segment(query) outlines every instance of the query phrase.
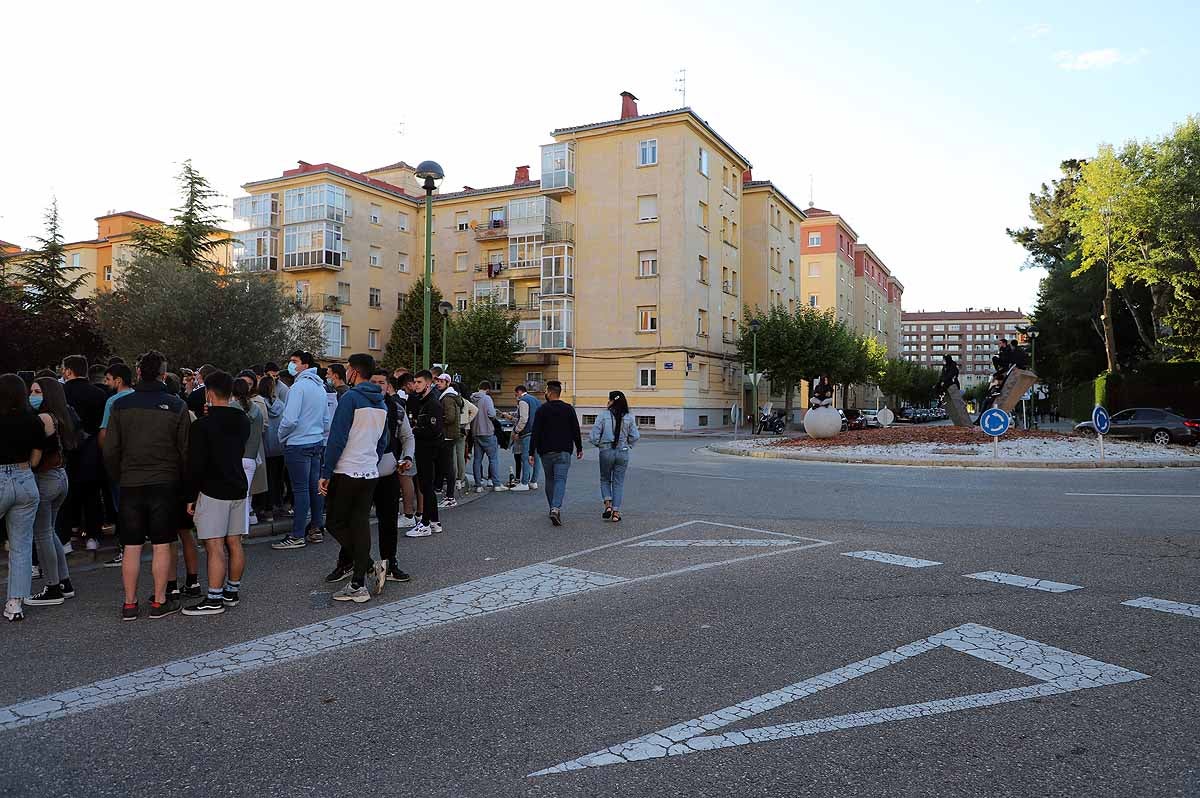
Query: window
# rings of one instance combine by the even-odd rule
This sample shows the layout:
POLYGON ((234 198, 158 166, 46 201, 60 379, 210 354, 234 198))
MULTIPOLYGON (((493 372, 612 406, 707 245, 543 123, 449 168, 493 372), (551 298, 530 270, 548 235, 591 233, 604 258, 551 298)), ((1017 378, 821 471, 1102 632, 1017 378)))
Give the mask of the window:
POLYGON ((814 294, 810 294, 808 298, 808 303, 810 307, 815 308, 819 307, 818 295, 814 294))
POLYGON ((104 278, 105 282, 111 283, 113 278, 113 267, 110 265, 106 265, 104 268, 104 278))
POLYGON ((707 203, 701 201, 699 203, 698 224, 702 229, 709 230, 709 208, 707 203))
POLYGON ((381 224, 382 210, 380 205, 372 203, 369 209, 369 219, 370 223, 378 225, 381 224))
POLYGON ((945 326, 941 324, 938 324, 933 326, 933 330, 936 331, 944 331, 945 327, 945 326))
POLYGON ((342 241, 342 254, 343 260, 352 260, 350 243, 344 239, 342 241))
POLYGON ((512 300, 511 282, 507 280, 493 280, 489 281, 479 281, 474 284, 474 297, 477 302, 481 300, 491 301, 501 306, 508 306, 512 300))
POLYGON ((795 241, 795 225, 794 220, 789 219, 788 224, 788 235, 790 240, 795 241))
POLYGON ((795 267, 795 263, 794 259, 789 258, 788 263, 788 271, 789 279, 793 281, 796 279, 795 267))
POLYGON ((709 425, 709 415, 698 415, 698 426, 704 427, 709 425))
POLYGON ((736 222, 731 220, 731 230, 729 239, 727 239, 727 243, 736 246, 738 242, 738 226, 736 222))
POLYGON ((467 271, 468 265, 467 261, 468 257, 468 252, 457 252, 455 255, 455 272, 463 272, 467 271))
POLYGON ((341 347, 350 347, 350 327, 343 325, 341 327, 341 347))
POLYGON ((638 308, 638 312, 639 324, 638 328, 639 332, 656 332, 658 328, 657 306, 645 306, 638 308))
POLYGON ((292 189, 285 190, 285 224, 324 220, 344 222, 347 216, 351 215, 348 193, 341 187, 331 184, 319 184, 292 189))
POLYGON ((409 273, 409 257, 407 253, 399 252, 398 255, 398 271, 401 273, 409 273))
POLYGON ((405 232, 409 230, 409 218, 407 213, 403 212, 398 212, 398 230, 405 232))
POLYGON ((709 365, 701 362, 698 366, 698 383, 701 391, 707 391, 709 387, 709 382, 710 378, 709 365))
POLYGON ((489 214, 489 227, 495 229, 504 228, 506 225, 506 210, 503 206, 498 208, 490 208, 488 212, 489 214))
POLYGON ((455 306, 457 311, 462 312, 466 311, 468 308, 468 298, 466 292, 459 292, 455 294, 455 306))
POLYGON ((656 367, 655 364, 641 364, 638 368, 638 378, 637 387, 641 389, 653 389, 657 387, 656 367))
POLYGON ((509 264, 510 268, 534 267, 540 265, 541 249, 543 242, 543 234, 509 236, 509 264))
POLYGON ((638 165, 641 166, 657 165, 657 139, 651 139, 649 140, 644 140, 639 143, 639 148, 638 165))
POLYGON ((709 280, 709 261, 706 256, 700 255, 698 258, 698 281, 704 284, 708 284, 709 280))
POLYGON ((698 171, 707 178, 709 175, 709 165, 708 152, 703 148, 699 148, 698 155, 698 171))
POLYGON ((542 249, 540 293, 544 296, 549 295, 573 295, 573 246, 569 244, 546 244, 542 249))
POLYGON ((277 232, 270 229, 258 229, 233 234, 237 268, 243 271, 254 272, 278 269, 278 253, 279 241, 277 232))
POLYGON ((382 253, 380 248, 372 245, 369 249, 369 253, 368 260, 369 266, 380 268, 382 267, 382 253))
POLYGON ((813 232, 809 234, 808 241, 808 247, 818 247, 822 245, 822 233, 818 232, 813 232))
POLYGON ((519 339, 525 351, 537 351, 540 347, 540 322, 536 319, 531 320, 523 320, 519 322, 517 333, 519 339))
POLYGON ((463 211, 455 213, 455 219, 456 229, 461 232, 469 230, 469 216, 467 212, 463 211))
POLYGON ((379 350, 379 330, 375 329, 368 329, 368 350, 379 350))
POLYGON ((351 302, 351 283, 347 282, 337 282, 339 303, 348 304, 351 302))
POLYGON ((635 416, 636 423, 641 427, 656 427, 656 416, 635 416))
POLYGON ((639 264, 638 277, 650 277, 657 276, 658 272, 657 250, 639 251, 639 264))
POLYGON ((727 165, 723 165, 722 170, 722 183, 723 187, 727 190, 729 189, 730 181, 730 170, 727 165))
POLYGON ((657 221, 658 217, 657 199, 657 195, 642 195, 637 198, 638 218, 639 222, 657 221))
POLYGON ((340 267, 343 255, 342 226, 331 222, 313 222, 286 226, 284 236, 284 268, 324 265, 340 267))
POLYGON ((698 337, 708 337, 708 310, 700 309, 697 314, 697 327, 696 332, 698 337))
POLYGON ((378 309, 382 307, 381 289, 372 287, 369 290, 369 307, 378 309))
POLYGON ((573 344, 573 299, 550 299, 542 301, 540 306, 541 328, 541 338, 540 345, 541 349, 558 349, 571 348, 573 344))
POLYGON ((80 253, 71 253, 71 268, 80 268, 80 253))
POLYGON ((593 414, 582 414, 582 423, 585 425, 591 424, 595 424, 597 419, 597 415, 593 414))
POLYGON ((406 297, 407 295, 403 292, 398 292, 397 297, 396 308, 397 312, 401 312, 405 309, 406 297))

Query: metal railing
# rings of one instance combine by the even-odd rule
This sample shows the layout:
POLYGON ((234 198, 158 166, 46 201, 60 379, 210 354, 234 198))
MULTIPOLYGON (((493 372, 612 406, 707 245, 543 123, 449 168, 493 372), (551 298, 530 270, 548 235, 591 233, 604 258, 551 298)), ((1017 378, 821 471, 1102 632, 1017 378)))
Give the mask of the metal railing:
POLYGON ((547 243, 574 243, 574 225, 572 222, 559 222, 547 223, 543 225, 543 240, 547 243))
POLYGON ((321 312, 340 313, 344 304, 337 295, 321 294, 307 294, 297 297, 296 302, 303 309, 312 312, 321 312))
POLYGON ((474 236, 477 241, 491 240, 508 237, 508 228, 506 220, 493 220, 486 222, 482 222, 477 225, 474 236))

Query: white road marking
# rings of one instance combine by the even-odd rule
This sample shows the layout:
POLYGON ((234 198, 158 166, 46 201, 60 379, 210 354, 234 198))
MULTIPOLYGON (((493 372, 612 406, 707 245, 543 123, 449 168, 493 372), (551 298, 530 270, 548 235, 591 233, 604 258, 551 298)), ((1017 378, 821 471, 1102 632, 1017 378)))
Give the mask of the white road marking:
POLYGON ((1068 492, 1063 495, 1070 496, 1095 497, 1147 498, 1181 498, 1200 499, 1200 494, 1155 494, 1133 493, 1096 493, 1068 492))
POLYGON ((846 552, 842 555, 850 557, 913 568, 921 568, 942 565, 940 562, 869 550, 846 552))
POLYGON ((1080 589, 1084 586, 1076 585, 993 571, 988 571, 964 575, 967 577, 978 580, 1011 585, 1031 589, 1054 593, 1066 592, 1080 589))
POLYGON ((660 473, 691 477, 732 481, 746 481, 746 478, 723 476, 719 475, 661 469, 652 468, 638 467, 640 470, 653 471, 660 473))
POLYGON ((773 539, 697 539, 693 540, 675 539, 652 539, 631 544, 627 547, 772 547, 797 545, 797 541, 773 539))
POLYGON ((1150 597, 1142 597, 1121 603, 1126 606, 1149 609, 1170 613, 1182 615, 1193 618, 1200 618, 1200 605, 1172 601, 1150 597))
POLYGON ((530 774, 540 776, 589 768, 687 754, 905 720, 1146 679, 1150 676, 1015 635, 969 623, 734 705, 530 774), (942 646, 1038 680, 1041 684, 805 721, 716 734, 707 734, 942 646))

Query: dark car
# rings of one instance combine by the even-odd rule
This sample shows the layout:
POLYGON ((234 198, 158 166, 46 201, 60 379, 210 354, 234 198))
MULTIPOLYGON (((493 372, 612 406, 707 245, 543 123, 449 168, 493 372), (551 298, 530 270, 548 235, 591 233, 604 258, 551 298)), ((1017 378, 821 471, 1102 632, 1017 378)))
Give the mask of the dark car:
MULTIPOLYGON (((1195 445, 1200 441, 1200 420, 1188 418, 1170 409, 1146 408, 1130 408, 1112 415, 1108 436, 1151 441, 1164 446, 1171 443, 1195 445)), ((1075 431, 1091 434, 1096 434, 1091 420, 1076 425, 1075 431)))

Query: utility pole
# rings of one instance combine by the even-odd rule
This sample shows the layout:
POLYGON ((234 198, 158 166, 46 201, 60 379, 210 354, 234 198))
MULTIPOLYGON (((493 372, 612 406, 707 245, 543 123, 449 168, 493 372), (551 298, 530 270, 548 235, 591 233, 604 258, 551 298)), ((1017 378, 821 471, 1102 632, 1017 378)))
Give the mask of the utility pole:
POLYGON ((1108 373, 1115 373, 1119 371, 1119 366, 1117 360, 1115 337, 1115 327, 1112 308, 1111 254, 1112 246, 1111 223, 1112 210, 1105 208, 1100 212, 1104 220, 1106 243, 1105 294, 1102 307, 1102 324, 1104 333, 1107 367, 1108 373))

